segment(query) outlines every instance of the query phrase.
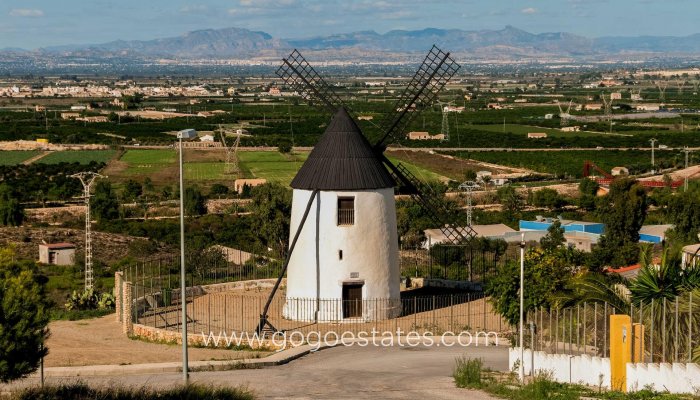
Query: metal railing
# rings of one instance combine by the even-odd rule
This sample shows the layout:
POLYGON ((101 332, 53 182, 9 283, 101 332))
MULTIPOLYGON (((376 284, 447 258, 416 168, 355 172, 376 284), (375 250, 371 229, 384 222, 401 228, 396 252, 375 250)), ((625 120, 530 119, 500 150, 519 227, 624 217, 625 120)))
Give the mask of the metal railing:
MULTIPOLYGON (((310 332, 354 332, 397 332, 397 330, 440 335, 446 332, 494 332, 499 333, 511 330, 510 326, 495 312, 486 298, 481 294, 457 294, 433 296, 404 296, 399 299, 373 299, 353 300, 353 305, 359 308, 361 316, 346 318, 344 313, 348 300, 331 299, 287 298, 282 295, 275 297, 268 312, 269 317, 274 326, 286 332, 300 332, 306 334, 310 332)), ((241 333, 254 334, 267 296, 264 292, 250 294, 230 292, 207 293, 193 289, 187 293, 189 330, 196 334, 241 333)), ((180 296, 175 293, 160 292, 145 294, 144 289, 134 285, 133 322, 159 329, 177 331, 181 329, 180 296)))
POLYGON ((337 218, 338 216, 337 224, 341 226, 344 225, 354 225, 354 209, 338 209, 337 212, 337 218))
POLYGON ((609 316, 613 314, 628 314, 633 324, 641 324, 643 328, 643 343, 632 345, 643 347, 639 359, 645 362, 700 362, 700 297, 697 292, 688 292, 671 299, 663 298, 629 304, 626 310, 615 309, 609 303, 584 302, 572 307, 560 309, 540 309, 529 312, 527 317, 528 325, 525 340, 527 347, 540 351, 576 355, 586 354, 594 356, 608 357, 610 349, 609 338, 609 316), (534 330, 529 330, 530 324, 534 324, 534 330))

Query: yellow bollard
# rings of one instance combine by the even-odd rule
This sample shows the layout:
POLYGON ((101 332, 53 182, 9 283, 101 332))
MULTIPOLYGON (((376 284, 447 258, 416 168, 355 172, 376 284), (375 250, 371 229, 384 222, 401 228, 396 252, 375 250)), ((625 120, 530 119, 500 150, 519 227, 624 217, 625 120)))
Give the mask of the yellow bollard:
POLYGON ((610 315, 610 343, 611 389, 617 391, 626 392, 626 365, 632 361, 632 337, 633 333, 630 315, 610 315))

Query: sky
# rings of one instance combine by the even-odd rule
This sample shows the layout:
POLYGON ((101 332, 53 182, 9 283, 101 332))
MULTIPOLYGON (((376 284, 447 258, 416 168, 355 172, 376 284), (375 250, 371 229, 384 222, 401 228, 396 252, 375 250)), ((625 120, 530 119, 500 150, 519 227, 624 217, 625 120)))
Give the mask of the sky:
POLYGON ((694 0, 444 0, 437 1, 423 0, 112 0, 0 0, 0 48, 16 47, 30 49, 54 45, 100 43, 116 40, 146 40, 180 35, 188 31, 201 29, 235 27, 266 32, 279 38, 299 38, 367 30, 383 33, 394 29, 455 28, 467 30, 501 29, 508 24, 533 33, 564 31, 588 37, 653 35, 684 36, 700 32, 697 19, 700 14, 700 1, 694 0))

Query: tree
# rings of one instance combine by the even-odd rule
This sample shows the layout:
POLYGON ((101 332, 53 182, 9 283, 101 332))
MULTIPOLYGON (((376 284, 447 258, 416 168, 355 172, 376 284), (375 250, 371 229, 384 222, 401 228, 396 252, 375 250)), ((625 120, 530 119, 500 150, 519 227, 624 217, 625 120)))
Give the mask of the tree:
MULTIPOLYGON (((540 307, 556 306, 556 294, 564 289, 573 275, 576 266, 580 259, 580 253, 572 249, 565 248, 555 250, 533 249, 528 251, 525 257, 525 280, 527 287, 524 293, 525 312, 540 307)), ((520 267, 518 262, 509 262, 499 268, 498 273, 488 281, 485 290, 496 310, 505 320, 514 325, 519 322, 519 301, 520 267)))
POLYGON ((280 140, 278 146, 278 151, 283 154, 286 154, 291 153, 292 149, 292 145, 291 141, 287 140, 280 140))
POLYGON ((262 245, 274 249, 281 257, 287 249, 290 225, 292 192, 290 190, 278 184, 272 183, 268 183, 254 187, 251 191, 252 199, 251 205, 252 217, 251 225, 254 232, 256 232, 258 240, 262 245))
POLYGON ((563 199, 556 190, 549 188, 543 188, 533 193, 532 198, 532 204, 537 207, 544 207, 550 209, 556 209, 560 208, 564 203, 563 199))
POLYGON ((119 217, 119 203, 110 181, 101 180, 96 183, 94 192, 90 199, 91 213, 98 222, 105 220, 111 220, 119 217))
POLYGON ((229 188, 225 185, 218 183, 211 185, 210 191, 209 193, 210 197, 216 196, 225 195, 229 193, 229 188))
POLYGON ((2 184, 0 187, 0 224, 7 226, 20 226, 24 219, 24 209, 16 193, 6 184, 2 184))
POLYGON ((465 181, 474 181, 478 178, 477 177, 476 171, 475 171, 472 169, 467 169, 464 174, 464 177, 465 181))
POLYGON ((186 215, 193 216, 203 215, 207 213, 206 198, 197 187, 186 187, 184 193, 184 207, 186 215))
POLYGON ((639 258, 639 232, 645 220, 647 211, 647 200, 645 190, 633 180, 626 178, 613 181, 609 192, 602 201, 598 210, 602 221, 605 225, 605 230, 593 255, 593 267, 598 268, 605 265, 610 265, 614 267, 621 267, 636 263, 639 258))
POLYGON ((561 226, 561 222, 557 219, 551 224, 547 230, 549 232, 545 236, 540 239, 540 244, 543 249, 548 250, 553 250, 563 245, 566 241, 564 234, 564 230, 561 226))
POLYGON ((522 210, 523 204, 523 200, 513 186, 510 185, 499 188, 497 191, 497 196, 503 207, 503 211, 505 220, 512 223, 518 219, 522 210))
POLYGON ((670 198, 668 202, 667 214, 669 218, 670 222, 674 224, 673 235, 678 240, 683 243, 692 243, 696 242, 698 233, 700 233, 700 185, 695 184, 689 187, 689 191, 677 195, 670 198))
POLYGON ((41 359, 47 354, 47 350, 44 346, 45 341, 48 337, 49 305, 45 292, 45 278, 38 275, 36 265, 29 262, 14 262, 3 256, 0 262, 0 382, 6 383, 13 380, 25 377, 35 371, 38 367, 41 359))
POLYGON ((142 184, 132 179, 129 179, 125 184, 124 189, 123 187, 122 195, 125 200, 129 202, 134 202, 143 192, 142 184))
POLYGON ((600 187, 598 183, 594 180, 589 178, 585 178, 580 181, 578 188, 581 195, 590 195, 595 196, 600 187))

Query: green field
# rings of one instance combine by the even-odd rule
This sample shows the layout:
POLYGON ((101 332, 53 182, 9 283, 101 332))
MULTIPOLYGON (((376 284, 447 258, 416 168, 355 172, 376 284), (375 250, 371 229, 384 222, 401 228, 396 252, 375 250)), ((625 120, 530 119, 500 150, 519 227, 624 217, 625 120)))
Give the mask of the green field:
MULTIPOLYGON (((546 133, 550 137, 560 137, 583 136, 598 136, 603 133, 582 131, 576 132, 563 132, 558 129, 546 128, 533 126, 514 124, 505 124, 505 132, 526 135, 529 133, 546 133)), ((492 132, 496 132, 500 133, 504 132, 504 126, 501 124, 479 124, 477 125, 468 125, 469 128, 492 132)))
POLYGON ((394 165, 401 164, 405 167, 414 175, 419 179, 424 182, 439 181, 445 181, 450 179, 448 178, 429 170, 411 163, 392 157, 387 157, 394 165))
POLYGON ((279 183, 283 185, 288 186, 302 164, 308 156, 308 153, 297 153, 293 155, 285 155, 274 151, 246 152, 239 152, 240 167, 243 173, 245 178, 264 178, 271 182, 279 183))
POLYGON ((142 150, 127 150, 119 160, 129 165, 124 172, 125 175, 149 175, 160 171, 176 162, 177 153, 173 150, 169 149, 161 150, 146 149, 142 150))
POLYGON ((35 156, 41 153, 40 151, 0 151, 0 166, 11 166, 19 164, 30 158, 35 156))
POLYGON ((62 162, 71 163, 77 162, 81 164, 87 164, 91 162, 106 163, 115 157, 116 151, 112 150, 71 150, 67 151, 55 151, 36 161, 37 163, 52 164, 57 164, 62 162))

